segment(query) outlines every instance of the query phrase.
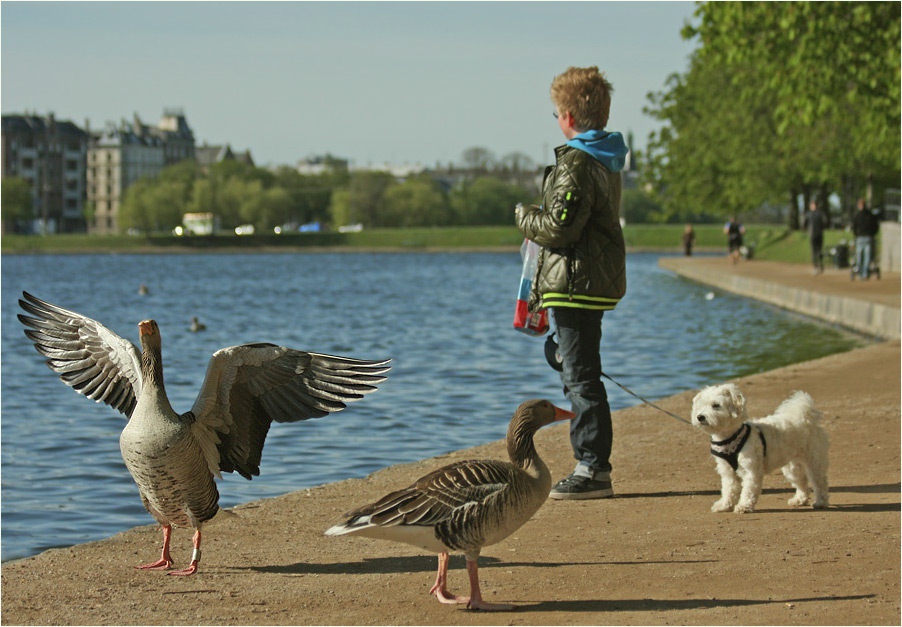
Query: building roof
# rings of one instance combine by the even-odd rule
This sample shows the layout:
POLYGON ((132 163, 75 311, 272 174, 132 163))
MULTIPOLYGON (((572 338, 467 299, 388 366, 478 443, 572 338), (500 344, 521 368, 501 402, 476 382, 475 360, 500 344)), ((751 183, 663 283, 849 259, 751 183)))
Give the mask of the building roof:
POLYGON ((55 127, 55 132, 60 136, 86 137, 87 133, 69 120, 56 120, 52 113, 45 117, 10 114, 2 116, 2 130, 3 134, 26 133, 45 134, 51 127, 55 127))
POLYGON ((236 161, 251 166, 255 165, 249 150, 242 152, 233 152, 229 144, 219 145, 211 145, 204 144, 195 148, 195 157, 201 167, 206 167, 224 161, 236 161))

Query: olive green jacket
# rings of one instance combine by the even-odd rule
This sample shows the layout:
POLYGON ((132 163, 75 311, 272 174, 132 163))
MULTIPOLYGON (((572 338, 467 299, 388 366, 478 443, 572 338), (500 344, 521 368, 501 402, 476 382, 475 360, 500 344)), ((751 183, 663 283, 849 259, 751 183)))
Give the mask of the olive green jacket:
POLYGON ((525 236, 541 246, 536 273, 529 302, 530 312, 553 307, 566 307, 601 310, 612 310, 626 293, 625 245, 619 220, 621 188, 621 174, 612 171, 585 151, 565 145, 555 149, 556 165, 547 167, 543 184, 543 206, 519 206, 516 215, 517 226, 525 236))

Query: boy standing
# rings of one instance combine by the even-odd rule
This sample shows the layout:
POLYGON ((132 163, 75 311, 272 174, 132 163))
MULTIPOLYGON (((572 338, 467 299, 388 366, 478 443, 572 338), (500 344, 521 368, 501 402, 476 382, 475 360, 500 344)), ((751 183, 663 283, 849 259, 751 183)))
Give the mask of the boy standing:
POLYGON ((571 67, 552 81, 551 98, 556 110, 554 114, 567 142, 555 149, 556 165, 546 168, 542 207, 518 206, 515 222, 524 235, 542 246, 529 303, 530 312, 551 308, 563 367, 561 374, 564 390, 577 416, 571 422, 571 442, 577 463, 573 473, 555 484, 549 496, 556 499, 587 499, 612 497, 610 453, 612 442, 611 413, 601 375, 600 345, 603 312, 614 309, 626 291, 625 246, 619 219, 621 180, 619 172, 623 167, 628 150, 620 133, 606 132, 612 87, 597 67, 582 68, 571 67))

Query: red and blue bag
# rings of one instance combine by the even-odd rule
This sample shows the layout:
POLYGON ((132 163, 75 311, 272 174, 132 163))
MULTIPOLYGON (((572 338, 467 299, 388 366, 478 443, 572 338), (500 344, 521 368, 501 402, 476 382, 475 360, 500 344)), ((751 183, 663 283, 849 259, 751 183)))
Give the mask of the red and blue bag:
POLYGON ((529 239, 525 239, 521 247, 521 256, 523 260, 523 268, 517 300, 513 327, 517 330, 533 336, 541 336, 549 330, 548 312, 544 309, 534 313, 528 312, 528 302, 537 267, 537 262, 540 246, 529 239))

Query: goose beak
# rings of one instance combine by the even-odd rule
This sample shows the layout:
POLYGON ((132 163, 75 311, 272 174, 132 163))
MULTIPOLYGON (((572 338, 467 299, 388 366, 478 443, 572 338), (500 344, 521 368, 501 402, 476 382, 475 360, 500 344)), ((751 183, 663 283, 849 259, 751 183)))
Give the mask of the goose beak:
POLYGON ((554 421, 570 420, 576 417, 576 413, 555 406, 555 410, 554 421))
POLYGON ((154 326, 153 321, 149 320, 144 320, 138 324, 139 330, 141 336, 146 335, 154 335, 154 326))

